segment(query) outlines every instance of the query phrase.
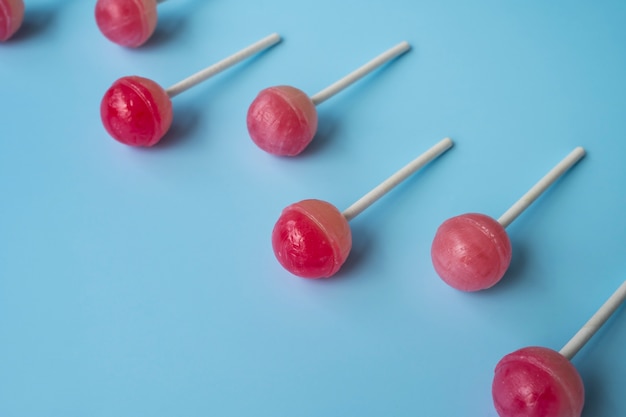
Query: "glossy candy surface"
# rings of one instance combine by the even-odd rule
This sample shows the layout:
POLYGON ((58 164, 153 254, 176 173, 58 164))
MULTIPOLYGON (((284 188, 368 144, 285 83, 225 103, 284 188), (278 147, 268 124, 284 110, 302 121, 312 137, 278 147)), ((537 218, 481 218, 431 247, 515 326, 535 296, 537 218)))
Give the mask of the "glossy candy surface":
POLYGON ((112 137, 122 143, 133 146, 152 146, 159 142, 171 126, 173 115, 171 100, 165 90, 155 82, 146 78, 135 76, 119 78, 106 92, 101 103, 101 116, 104 127, 112 137))
POLYGON ((0 41, 5 41, 12 37, 22 24, 24 16, 24 9, 25 9, 23 0, 0 0, 0 41))
POLYGON ((464 291, 476 291, 488 288, 494 285, 501 279, 508 268, 511 260, 512 250, 509 238, 504 228, 495 219, 482 214, 470 213, 448 219, 437 230, 431 249, 431 256, 435 270, 446 283, 454 288, 464 291))
POLYGON ((582 380, 576 369, 567 358, 554 350, 542 347, 528 347, 516 351, 504 356, 496 366, 492 389, 493 400, 496 410, 501 417, 580 417, 584 403, 584 388, 582 380))
POLYGON ((157 7, 156 0, 98 0, 96 4, 95 13, 96 22, 103 35, 113 42, 120 45, 128 47, 137 47, 145 43, 151 36, 156 28, 157 20, 157 7))
POLYGON ((318 118, 315 106, 309 97, 301 90, 288 86, 277 86, 262 90, 250 105, 247 115, 247 124, 249 133, 253 141, 262 149, 271 154, 283 156, 294 156, 302 152, 312 140, 317 130, 318 118))
POLYGON ((310 199, 295 203, 285 208, 275 225, 272 234, 272 245, 276 257, 283 267, 295 275, 306 278, 323 278, 333 276, 344 263, 350 252, 352 243, 350 226, 344 216, 332 204, 319 200, 310 199))

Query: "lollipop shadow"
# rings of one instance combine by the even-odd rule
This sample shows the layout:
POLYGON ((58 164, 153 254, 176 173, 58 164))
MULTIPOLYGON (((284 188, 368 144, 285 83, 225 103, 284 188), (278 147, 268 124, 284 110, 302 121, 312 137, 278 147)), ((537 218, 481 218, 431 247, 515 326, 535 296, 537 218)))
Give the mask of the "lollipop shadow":
POLYGON ((187 108, 180 107, 175 110, 174 119, 170 128, 166 135, 162 139, 155 147, 158 149, 167 149, 173 146, 178 146, 181 142, 190 141, 198 135, 193 134, 197 132, 200 125, 201 118, 198 112, 193 110, 193 107, 187 108))
POLYGON ((20 28, 8 42, 17 42, 24 41, 39 35, 52 25, 53 25, 56 18, 56 9, 51 7, 28 7, 25 13, 23 22, 20 28))
POLYGON ((335 280, 339 279, 343 280, 352 278, 358 275, 354 272, 360 269, 364 261, 373 250, 373 239, 363 230, 358 230, 356 239, 353 234, 353 246, 347 259, 339 271, 331 279, 335 280))
POLYGON ((159 17, 156 29, 150 38, 143 46, 144 49, 156 48, 174 40, 182 34, 186 19, 187 18, 184 16, 168 14, 167 16, 159 17))
POLYGON ((613 351, 621 336, 626 318, 626 310, 623 305, 615 311, 609 321, 605 324, 588 344, 596 345, 589 349, 585 349, 576 354, 578 362, 576 366, 584 383, 585 389, 585 404, 583 410, 582 417, 591 417, 609 415, 615 415, 614 408, 610 403, 622 400, 616 394, 616 390, 610 387, 621 386, 620 381, 624 379, 622 375, 612 375, 607 378, 607 374, 617 370, 612 367, 611 360, 613 353, 608 352, 613 351), (611 345, 614 349, 603 350, 611 345))
POLYGON ((602 379, 600 375, 587 373, 584 375, 585 393, 585 403, 581 417, 594 417, 602 414, 602 413, 607 411, 604 405, 606 404, 608 400, 604 394, 602 379))
POLYGON ((525 267, 527 256, 527 250, 521 245, 512 242, 513 251, 510 265, 500 282, 499 282, 492 287, 486 290, 488 292, 507 291, 511 288, 513 288, 521 282, 525 274, 525 267))
MULTIPOLYGON (((184 32, 184 27, 186 24, 189 17, 188 9, 184 7, 184 1, 181 9, 178 9, 178 13, 173 12, 171 8, 160 10, 162 6, 158 6, 158 10, 159 10, 157 26, 152 36, 144 45, 145 48, 157 47, 175 40, 184 32)), ((186 3, 192 3, 193 9, 196 10, 203 6, 207 5, 210 2, 207 0, 190 0, 186 3)))
POLYGON ((312 141, 298 156, 308 157, 309 156, 316 153, 330 144, 333 138, 337 136, 337 132, 340 131, 337 119, 327 116, 321 116, 318 125, 318 129, 312 141))

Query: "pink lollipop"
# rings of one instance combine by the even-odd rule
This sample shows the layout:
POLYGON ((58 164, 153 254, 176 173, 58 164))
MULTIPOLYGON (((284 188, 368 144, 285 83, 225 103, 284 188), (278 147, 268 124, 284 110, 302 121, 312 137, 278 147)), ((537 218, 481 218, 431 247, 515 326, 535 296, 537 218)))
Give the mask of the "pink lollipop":
POLYGON ((23 0, 0 0, 0 41, 5 41, 12 37, 22 24, 24 16, 24 10, 25 8, 23 0))
POLYGON ((503 357, 496 366, 492 389, 492 394, 495 407, 500 417, 580 417, 584 403, 584 387, 581 377, 570 361, 573 357, 604 323, 626 298, 626 280, 572 339, 559 352, 543 347, 527 347, 511 353, 503 357))
POLYGON ((447 137, 404 167, 352 205, 342 213, 331 204, 320 200, 304 200, 286 207, 274 227, 272 234, 272 245, 276 258, 283 267, 295 275, 306 278, 325 278, 334 275, 344 263, 350 252, 352 243, 351 231, 348 222, 409 176, 452 146, 452 141, 447 137))
POLYGON ((533 202, 558 178, 584 156, 585 150, 578 146, 497 220, 482 214, 473 213, 465 214, 448 219, 437 230, 431 249, 431 256, 436 273, 450 286, 463 291, 476 291, 488 288, 496 284, 503 276, 510 264, 512 249, 505 228, 533 202))
POLYGON ((317 130, 318 125, 316 106, 326 100, 385 63, 409 50, 411 46, 406 42, 402 42, 310 98, 302 91, 294 87, 288 86, 278 86, 266 88, 259 93, 250 106, 247 115, 247 125, 249 133, 252 139, 260 148, 269 153, 282 156, 294 156, 302 152, 312 140, 317 130))
POLYGON ((155 82, 145 78, 136 76, 123 77, 116 81, 106 92, 101 103, 101 116, 104 127, 112 137, 122 143, 133 146, 152 146, 159 142, 170 127, 173 118, 171 98, 192 87, 248 57, 275 44, 280 41, 280 35, 272 34, 227 58, 199 72, 168 88, 164 89, 155 82))
POLYGON ((145 43, 152 35, 157 25, 157 4, 164 2, 166 0, 98 0, 95 9, 95 14, 96 22, 103 35, 111 41, 122 46, 129 47, 138 47, 145 43))

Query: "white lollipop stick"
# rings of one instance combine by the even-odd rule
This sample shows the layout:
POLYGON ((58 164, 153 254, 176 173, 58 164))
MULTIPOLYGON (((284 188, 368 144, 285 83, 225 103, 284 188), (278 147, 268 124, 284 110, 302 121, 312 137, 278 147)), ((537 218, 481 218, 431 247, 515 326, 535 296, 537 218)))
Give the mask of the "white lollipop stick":
POLYGON ((238 52, 220 61, 173 85, 165 90, 171 98, 204 81, 212 76, 217 74, 258 52, 262 51, 279 42, 281 38, 276 32, 245 48, 238 52))
POLYGON ((385 63, 406 52, 411 48, 409 42, 403 41, 375 58, 366 64, 311 97, 312 102, 316 105, 321 103, 360 79, 385 63))
POLYGON ((577 147, 550 171, 497 220, 505 229, 511 223, 527 208, 553 183, 563 174, 585 155, 585 150, 581 147, 577 147))
POLYGON ((450 148, 454 144, 450 138, 445 138, 418 157, 402 168, 349 207, 341 213, 349 221, 355 217, 404 180, 415 172, 450 148))
POLYGON ((626 280, 621 285, 589 320, 559 352, 566 358, 571 360, 578 352, 602 326, 617 309, 626 298, 626 280))

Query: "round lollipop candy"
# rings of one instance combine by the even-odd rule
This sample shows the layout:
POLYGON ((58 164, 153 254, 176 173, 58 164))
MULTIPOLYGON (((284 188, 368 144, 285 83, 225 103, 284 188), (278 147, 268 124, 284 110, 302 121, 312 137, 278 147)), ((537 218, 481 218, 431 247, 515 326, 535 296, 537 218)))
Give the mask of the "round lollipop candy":
POLYGON ((104 127, 112 137, 122 143, 133 146, 152 146, 159 142, 171 126, 173 116, 171 98, 192 87, 248 57, 275 44, 280 41, 280 35, 272 34, 225 59, 195 74, 168 88, 164 89, 155 82, 146 78, 135 76, 124 77, 117 80, 105 93, 101 103, 101 116, 104 127))
POLYGON ((281 156, 294 156, 302 152, 312 140, 317 130, 318 120, 316 106, 392 59, 408 51, 411 46, 406 42, 402 42, 323 90, 310 97, 297 88, 283 85, 266 88, 259 93, 250 106, 247 115, 247 125, 250 136, 256 145, 268 153, 281 156))
POLYGON ((570 361, 574 356, 604 323, 626 298, 626 280, 617 290, 568 343, 559 352, 543 347, 527 347, 508 354, 501 359, 496 366, 492 389, 492 394, 496 410, 500 417, 580 417, 584 403, 584 387, 581 377, 570 361))
POLYGON ((23 0, 0 0, 0 41, 5 41, 12 37, 22 24, 24 16, 24 10, 25 8, 23 0))
POLYGON ((104 36, 114 43, 127 47, 138 47, 145 43, 152 35, 156 27, 158 18, 157 11, 157 4, 164 2, 166 0, 98 0, 95 9, 95 16, 98 27, 104 36))
POLYGON ((348 222, 413 173, 451 147, 453 142, 446 138, 415 159, 353 204, 342 213, 332 204, 316 199, 300 201, 285 208, 275 225, 272 234, 272 245, 276 258, 283 267, 295 275, 306 278, 325 278, 334 275, 340 268, 348 256, 352 245, 351 231, 348 222))
POLYGON ((552 183, 584 156, 585 152, 582 147, 577 147, 497 220, 483 214, 473 213, 464 214, 448 219, 438 228, 431 247, 431 256, 436 273, 450 286, 463 291, 476 291, 488 288, 496 284, 502 278, 509 266, 512 254, 511 244, 505 228, 547 189, 552 183))

